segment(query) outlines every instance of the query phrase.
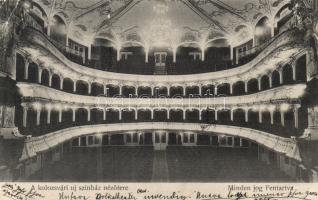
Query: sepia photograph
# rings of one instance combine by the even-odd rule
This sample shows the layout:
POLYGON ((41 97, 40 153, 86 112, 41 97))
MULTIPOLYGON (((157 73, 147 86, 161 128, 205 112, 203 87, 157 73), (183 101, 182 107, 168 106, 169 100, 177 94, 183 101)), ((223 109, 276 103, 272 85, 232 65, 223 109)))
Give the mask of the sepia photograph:
MULTIPOLYGON (((266 191, 294 190, 287 186, 274 186, 269 183, 299 183, 310 184, 318 181, 318 0, 0 0, 0 183, 1 190, 9 200, 30 199, 70 200, 115 199, 179 200, 246 199, 250 197, 204 195, 196 190, 196 199, 174 191, 168 197, 161 194, 139 198, 130 193, 126 196, 97 193, 91 198, 61 193, 55 198, 42 195, 40 191, 57 189, 53 183, 91 183, 97 185, 83 186, 83 190, 110 190, 115 191, 128 190, 124 184, 181 183, 234 183, 226 187, 231 191, 256 191, 255 186, 245 186, 244 183, 268 183, 261 188, 266 191), (27 192, 18 183, 39 183, 27 192), (108 183, 99 188, 97 183, 108 183), (52 182, 52 186, 43 184, 52 182)), ((306 191, 307 196, 298 199, 318 199, 318 194, 306 191)), ((70 189, 71 184, 57 187, 61 191, 70 189)), ((138 195, 149 191, 141 187, 136 189, 138 195)), ((267 197, 279 199, 279 195, 267 197)), ((283 199, 297 199, 289 196, 283 199)))

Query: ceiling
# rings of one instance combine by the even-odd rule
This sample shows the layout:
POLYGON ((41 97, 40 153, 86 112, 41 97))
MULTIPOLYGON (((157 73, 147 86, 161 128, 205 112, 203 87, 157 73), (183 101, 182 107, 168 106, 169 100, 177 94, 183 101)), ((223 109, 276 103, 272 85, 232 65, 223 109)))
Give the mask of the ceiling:
POLYGON ((229 40, 230 44, 237 45, 252 39, 255 26, 262 17, 267 16, 272 22, 279 10, 292 0, 32 0, 40 6, 45 14, 41 17, 51 19, 54 15, 58 15, 65 21, 68 31, 68 36, 74 40, 85 44, 89 44, 93 43, 95 38, 104 38, 113 41, 114 45, 133 44, 148 46, 153 43, 156 42, 153 37, 169 37, 169 44, 187 44, 195 40, 197 45, 206 45, 201 42, 211 41, 223 38, 229 40))

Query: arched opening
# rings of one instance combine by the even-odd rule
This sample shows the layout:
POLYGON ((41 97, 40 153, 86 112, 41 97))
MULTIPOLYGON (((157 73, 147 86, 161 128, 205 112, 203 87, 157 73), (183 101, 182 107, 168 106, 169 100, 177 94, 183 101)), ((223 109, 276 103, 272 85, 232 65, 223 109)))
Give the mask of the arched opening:
POLYGON ((122 93, 123 97, 128 97, 126 98, 130 97, 134 97, 135 95, 135 88, 131 86, 123 86, 122 89, 122 93))
POLYGON ((63 45, 66 45, 66 36, 67 32, 66 29, 66 25, 62 18, 60 16, 56 15, 52 17, 50 29, 51 30, 50 34, 50 37, 59 43, 63 45))
POLYGON ((202 97, 210 97, 214 95, 214 91, 215 89, 214 85, 204 85, 202 88, 202 97))
POLYGON ((255 93, 259 91, 258 88, 258 80, 256 79, 252 79, 248 81, 247 85, 247 89, 248 93, 255 93))
POLYGON ((40 117, 41 115, 40 119, 40 123, 41 127, 46 128, 47 128, 46 124, 47 126, 47 121, 48 111, 43 109, 42 111, 41 109, 41 112, 40 117))
POLYGON ((76 111, 76 123, 80 125, 87 124, 88 122, 88 113, 87 109, 82 108, 78 108, 76 111))
POLYGON ((52 79, 52 88, 59 90, 60 89, 60 85, 61 81, 60 83, 60 78, 57 74, 53 74, 52 79))
POLYGON ((103 117, 104 113, 103 115, 103 110, 99 108, 94 108, 90 110, 91 114, 91 119, 93 124, 102 124, 104 122, 103 117))
POLYGON ((306 55, 304 55, 300 57, 296 62, 296 80, 300 82, 306 82, 307 80, 307 66, 306 55))
POLYGON ((282 74, 283 72, 283 83, 285 84, 289 84, 293 83, 293 71, 292 67, 288 64, 284 66, 283 69, 282 74))
POLYGON ((218 118, 217 122, 220 124, 229 124, 231 121, 230 110, 218 110, 218 118))
POLYGON ((80 80, 79 79, 76 83, 76 93, 82 95, 88 95, 88 83, 84 81, 80 80))
POLYGON ((121 111, 114 109, 109 109, 111 110, 107 110, 106 114, 106 118, 107 122, 112 123, 120 122, 119 121, 119 112, 121 111))
POLYGON ((143 110, 138 110, 138 121, 144 122, 151 121, 151 111, 149 110, 145 110, 141 109, 143 110))
POLYGON ((24 81, 25 63, 24 58, 22 55, 21 55, 17 53, 16 54, 16 80, 19 81, 24 81))
POLYGON ((70 93, 73 93, 74 89, 73 90, 74 84, 73 80, 69 79, 71 78, 64 78, 63 83, 63 91, 70 93))
POLYGON ((259 129, 259 112, 252 109, 249 109, 248 112, 248 126, 255 129, 259 129))
POLYGON ((125 122, 131 122, 135 121, 135 110, 131 109, 133 110, 123 109, 122 112, 122 121, 125 122))
POLYGON ((171 109, 169 115, 170 113, 170 121, 177 122, 182 122, 183 120, 183 110, 179 109, 171 109))
POLYGON ((261 79, 261 90, 266 90, 270 88, 270 86, 269 77, 266 75, 264 75, 261 79))
POLYGON ((290 3, 289 3, 280 8, 280 9, 275 16, 274 21, 275 19, 275 25, 276 25, 274 30, 274 34, 276 35, 283 32, 284 31, 288 29, 289 29, 289 24, 290 20, 292 17, 292 11, 291 9, 292 7, 290 3))
POLYGON ((153 115, 154 113, 154 121, 160 121, 158 122, 167 121, 167 110, 154 110, 153 113, 154 111, 153 115))
POLYGON ((107 89, 106 94, 108 97, 113 97, 119 95, 119 86, 113 85, 107 85, 107 89))
POLYGON ((285 119, 285 129, 288 134, 289 138, 291 136, 296 136, 295 122, 294 117, 294 112, 292 110, 288 110, 284 115, 285 119))
POLYGON ((91 95, 95 96, 99 96, 104 94, 104 90, 103 85, 102 85, 98 83, 94 82, 93 84, 92 82, 91 89, 91 95))
POLYGON ((210 109, 206 109, 208 110, 203 110, 201 114, 202 116, 202 122, 205 123, 215 123, 215 111, 210 109))
POLYGON ((201 121, 199 119, 199 111, 195 109, 191 110, 187 110, 186 113, 186 117, 185 121, 190 122, 197 122, 201 121))
POLYGON ((199 94, 199 87, 197 86, 193 86, 189 87, 186 87, 186 97, 191 97, 189 96, 193 97, 197 97, 199 94))
POLYGON ((266 129, 266 130, 270 130, 271 119, 270 112, 268 111, 263 111, 262 114, 262 124, 265 125, 266 129))
POLYGON ((154 90, 154 97, 158 98, 159 97, 167 97, 168 96, 167 93, 167 88, 165 87, 155 87, 154 90))
POLYGON ((151 97, 151 92, 152 94, 151 89, 150 87, 142 87, 142 86, 138 88, 138 96, 141 97, 151 97))
POLYGON ((218 92, 216 93, 220 96, 221 94, 221 96, 223 95, 227 96, 230 95, 230 84, 226 83, 219 85, 217 87, 218 92))
POLYGON ((72 109, 66 109, 68 110, 64 110, 62 114, 62 121, 65 126, 68 126, 72 124, 73 123, 72 119, 73 121, 73 113, 72 109))
POLYGON ((38 81, 38 68, 37 64, 33 63, 30 63, 28 69, 28 82, 35 83, 39 82, 38 81))
POLYGON ((233 95, 244 95, 245 93, 245 83, 242 81, 238 81, 240 82, 236 82, 233 86, 233 95))
POLYGON ((59 111, 56 110, 52 110, 51 113, 51 125, 55 126, 59 124, 59 111))
POLYGON ((280 77, 279 72, 275 70, 274 72, 273 70, 272 77, 272 87, 278 87, 280 84, 280 77))
POLYGON ((273 24, 271 24, 269 18, 265 16, 261 18, 256 25, 255 29, 254 38, 255 42, 255 46, 260 45, 264 43, 270 39, 271 39, 273 24))
POLYGON ((245 121, 245 112, 244 110, 239 108, 239 109, 234 110, 233 113, 233 123, 236 125, 241 126, 245 126, 247 125, 245 121))
MULTIPOLYGON (((37 113, 38 112, 32 109, 29 109, 27 113, 27 128, 30 129, 28 130, 32 132, 34 131, 32 129, 36 127, 37 113)), ((35 133, 31 133, 33 134, 35 133)))
POLYGON ((172 86, 170 89, 170 97, 175 98, 182 97, 183 95, 183 88, 180 86, 172 86))
POLYGON ((49 76, 49 71, 45 69, 43 69, 41 77, 41 84, 47 86, 49 86, 49 78, 50 74, 49 76))

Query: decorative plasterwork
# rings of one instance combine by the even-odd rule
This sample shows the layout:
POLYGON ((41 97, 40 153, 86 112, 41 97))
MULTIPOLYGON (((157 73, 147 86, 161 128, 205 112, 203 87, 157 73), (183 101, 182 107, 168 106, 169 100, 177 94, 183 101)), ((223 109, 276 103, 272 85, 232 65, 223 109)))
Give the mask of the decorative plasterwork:
POLYGON ((218 35, 213 40, 219 38, 227 38, 232 45, 248 41, 253 38, 253 34, 255 26, 259 19, 266 16, 273 22, 276 14, 281 8, 290 2, 290 0, 221 0, 184 0, 168 1, 146 0, 81 0, 76 1, 72 0, 34 0, 34 2, 41 6, 50 20, 56 14, 60 16, 66 23, 68 28, 69 38, 89 44, 92 44, 96 37, 102 37, 111 30, 118 35, 129 34, 129 30, 133 28, 135 33, 138 33, 139 37, 144 37, 145 28, 148 27, 155 15, 152 8, 156 4, 164 2, 170 10, 165 14, 171 21, 175 30, 178 30, 179 40, 189 33, 187 32, 188 28, 200 33, 208 31, 207 35, 218 35))

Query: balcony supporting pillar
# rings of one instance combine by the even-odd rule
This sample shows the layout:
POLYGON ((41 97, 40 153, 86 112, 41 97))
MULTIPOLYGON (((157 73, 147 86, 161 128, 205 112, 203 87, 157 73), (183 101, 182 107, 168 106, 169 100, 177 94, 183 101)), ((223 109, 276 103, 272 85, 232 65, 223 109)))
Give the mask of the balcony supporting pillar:
POLYGON ((36 125, 39 126, 40 124, 41 111, 42 110, 38 109, 36 111, 36 125))
POLYGON ((57 122, 61 123, 62 121, 62 109, 60 109, 58 110, 59 114, 58 112, 59 116, 58 115, 59 118, 58 119, 59 121, 57 122))
POLYGON ((73 83, 73 93, 76 93, 77 87, 76 80, 74 80, 73 83))
POLYGON ((75 122, 76 120, 76 109, 74 108, 72 108, 72 122, 75 122))
POLYGON ((106 113, 107 115, 106 111, 108 110, 104 109, 103 110, 103 121, 106 121, 106 115, 107 117, 106 113))
POLYGON ((41 84, 42 80, 42 68, 38 67, 38 83, 41 84))
POLYGON ((271 125, 275 124, 274 123, 274 111, 270 111, 270 115, 271 125))
POLYGON ((263 117, 261 109, 259 111, 259 123, 262 123, 263 121, 262 117, 263 117))
POLYGON ((51 109, 48 109, 47 112, 47 124, 51 124, 51 109))
POLYGON ((294 113, 294 121, 295 125, 294 123, 296 129, 300 128, 299 127, 299 107, 301 106, 296 105, 298 106, 295 106, 293 111, 294 113))
POLYGON ((284 128, 285 124, 285 112, 283 111, 280 112, 281 118, 281 124, 284 128))

